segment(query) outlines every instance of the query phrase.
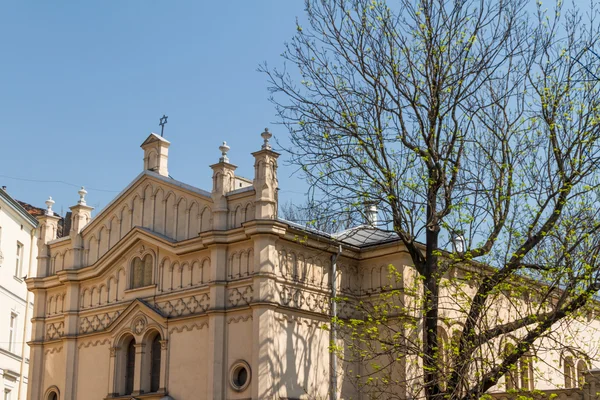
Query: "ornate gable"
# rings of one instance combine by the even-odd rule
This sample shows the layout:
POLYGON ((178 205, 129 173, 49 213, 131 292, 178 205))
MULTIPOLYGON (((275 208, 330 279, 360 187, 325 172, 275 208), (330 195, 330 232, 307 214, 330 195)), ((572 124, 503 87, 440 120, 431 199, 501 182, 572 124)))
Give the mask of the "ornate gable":
POLYGON ((166 329, 166 324, 167 318, 162 314, 160 310, 155 308, 143 300, 136 299, 107 327, 107 331, 111 333, 113 337, 120 335, 126 332, 136 336, 144 336, 147 331, 153 329, 160 333, 161 337, 165 337, 166 329))
POLYGON ((82 232, 83 240, 83 266, 92 265, 117 244, 135 227, 141 227, 175 241, 180 241, 196 237, 201 232, 212 230, 212 201, 209 193, 196 189, 172 179, 163 177, 151 171, 144 171, 129 187, 86 226, 82 232))

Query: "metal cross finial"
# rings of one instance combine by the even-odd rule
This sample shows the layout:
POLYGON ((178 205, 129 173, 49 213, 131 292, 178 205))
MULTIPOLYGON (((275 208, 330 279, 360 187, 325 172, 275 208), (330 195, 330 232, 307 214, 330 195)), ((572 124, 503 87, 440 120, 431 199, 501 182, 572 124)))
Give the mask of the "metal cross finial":
POLYGON ((160 118, 160 122, 159 124, 161 127, 161 137, 163 137, 164 129, 164 127, 167 123, 168 116, 167 116, 163 114, 163 117, 160 118))

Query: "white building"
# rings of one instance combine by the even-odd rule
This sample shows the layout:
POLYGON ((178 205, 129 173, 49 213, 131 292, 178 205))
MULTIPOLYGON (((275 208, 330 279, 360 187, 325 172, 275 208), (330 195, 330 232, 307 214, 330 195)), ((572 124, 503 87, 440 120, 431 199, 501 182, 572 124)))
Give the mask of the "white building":
POLYGON ((26 399, 29 363, 29 347, 26 343, 31 334, 31 321, 33 306, 33 295, 27 291, 27 287, 24 281, 26 276, 31 276, 36 271, 37 259, 37 220, 2 188, 0 192, 0 376, 2 380, 0 384, 0 393, 3 400, 26 399))

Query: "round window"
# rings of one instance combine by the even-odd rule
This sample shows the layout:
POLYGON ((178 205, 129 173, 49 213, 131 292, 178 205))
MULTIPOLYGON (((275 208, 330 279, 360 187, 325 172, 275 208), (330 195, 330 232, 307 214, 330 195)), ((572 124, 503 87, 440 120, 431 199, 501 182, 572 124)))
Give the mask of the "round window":
POLYGON ((233 389, 237 391, 241 391, 245 390, 248 386, 250 382, 251 377, 251 373, 249 365, 244 361, 238 361, 233 364, 230 370, 230 383, 233 389))

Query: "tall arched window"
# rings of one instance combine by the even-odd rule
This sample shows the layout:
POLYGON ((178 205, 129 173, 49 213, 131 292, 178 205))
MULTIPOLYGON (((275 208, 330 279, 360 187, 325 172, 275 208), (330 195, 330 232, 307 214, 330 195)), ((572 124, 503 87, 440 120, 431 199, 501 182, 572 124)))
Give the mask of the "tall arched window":
MULTIPOLYGON (((520 389, 529 391, 534 389, 533 363, 533 359, 530 353, 526 352, 505 375, 505 379, 506 391, 511 390, 520 389)), ((507 343, 504 350, 505 358, 517 350, 512 343, 507 343)))
POLYGON ((519 361, 519 366, 521 382, 520 388, 526 390, 533 390, 534 386, 533 375, 533 358, 528 352, 523 355, 519 361))
POLYGON ((151 375, 151 381, 150 386, 151 392, 155 392, 159 390, 160 386, 160 378, 161 356, 161 349, 160 336, 157 334, 152 341, 151 346, 151 365, 150 369, 151 375))
POLYGON ((585 373, 587 372, 588 368, 586 362, 583 360, 579 360, 576 367, 577 371, 577 383, 579 388, 583 388, 583 386, 585 382, 585 373))
POLYGON ((565 388, 573 388, 575 384, 575 367, 573 359, 571 356, 567 356, 564 360, 564 365, 563 367, 565 383, 565 388))
POLYGON ((152 256, 149 254, 142 259, 138 257, 134 258, 131 268, 131 275, 132 288, 144 287, 152 284, 152 277, 153 267, 152 256))
POLYGON ((438 350, 438 354, 437 358, 439 367, 438 368, 439 377, 440 381, 440 386, 445 389, 450 369, 450 344, 447 332, 444 328, 438 326, 437 330, 438 350))
POLYGON ((134 385, 135 361, 135 341, 132 337, 127 345, 125 361, 126 361, 125 370, 125 394, 132 394, 134 385))
MULTIPOLYGON (((515 371, 513 369, 509 370, 505 375, 505 381, 506 391, 513 390, 518 387, 515 371)), ((515 350, 513 343, 507 343, 504 348, 504 354, 505 358, 511 355, 515 350)))
POLYGON ((58 400, 58 396, 56 392, 55 393, 54 391, 50 393, 48 397, 48 400, 58 400))

